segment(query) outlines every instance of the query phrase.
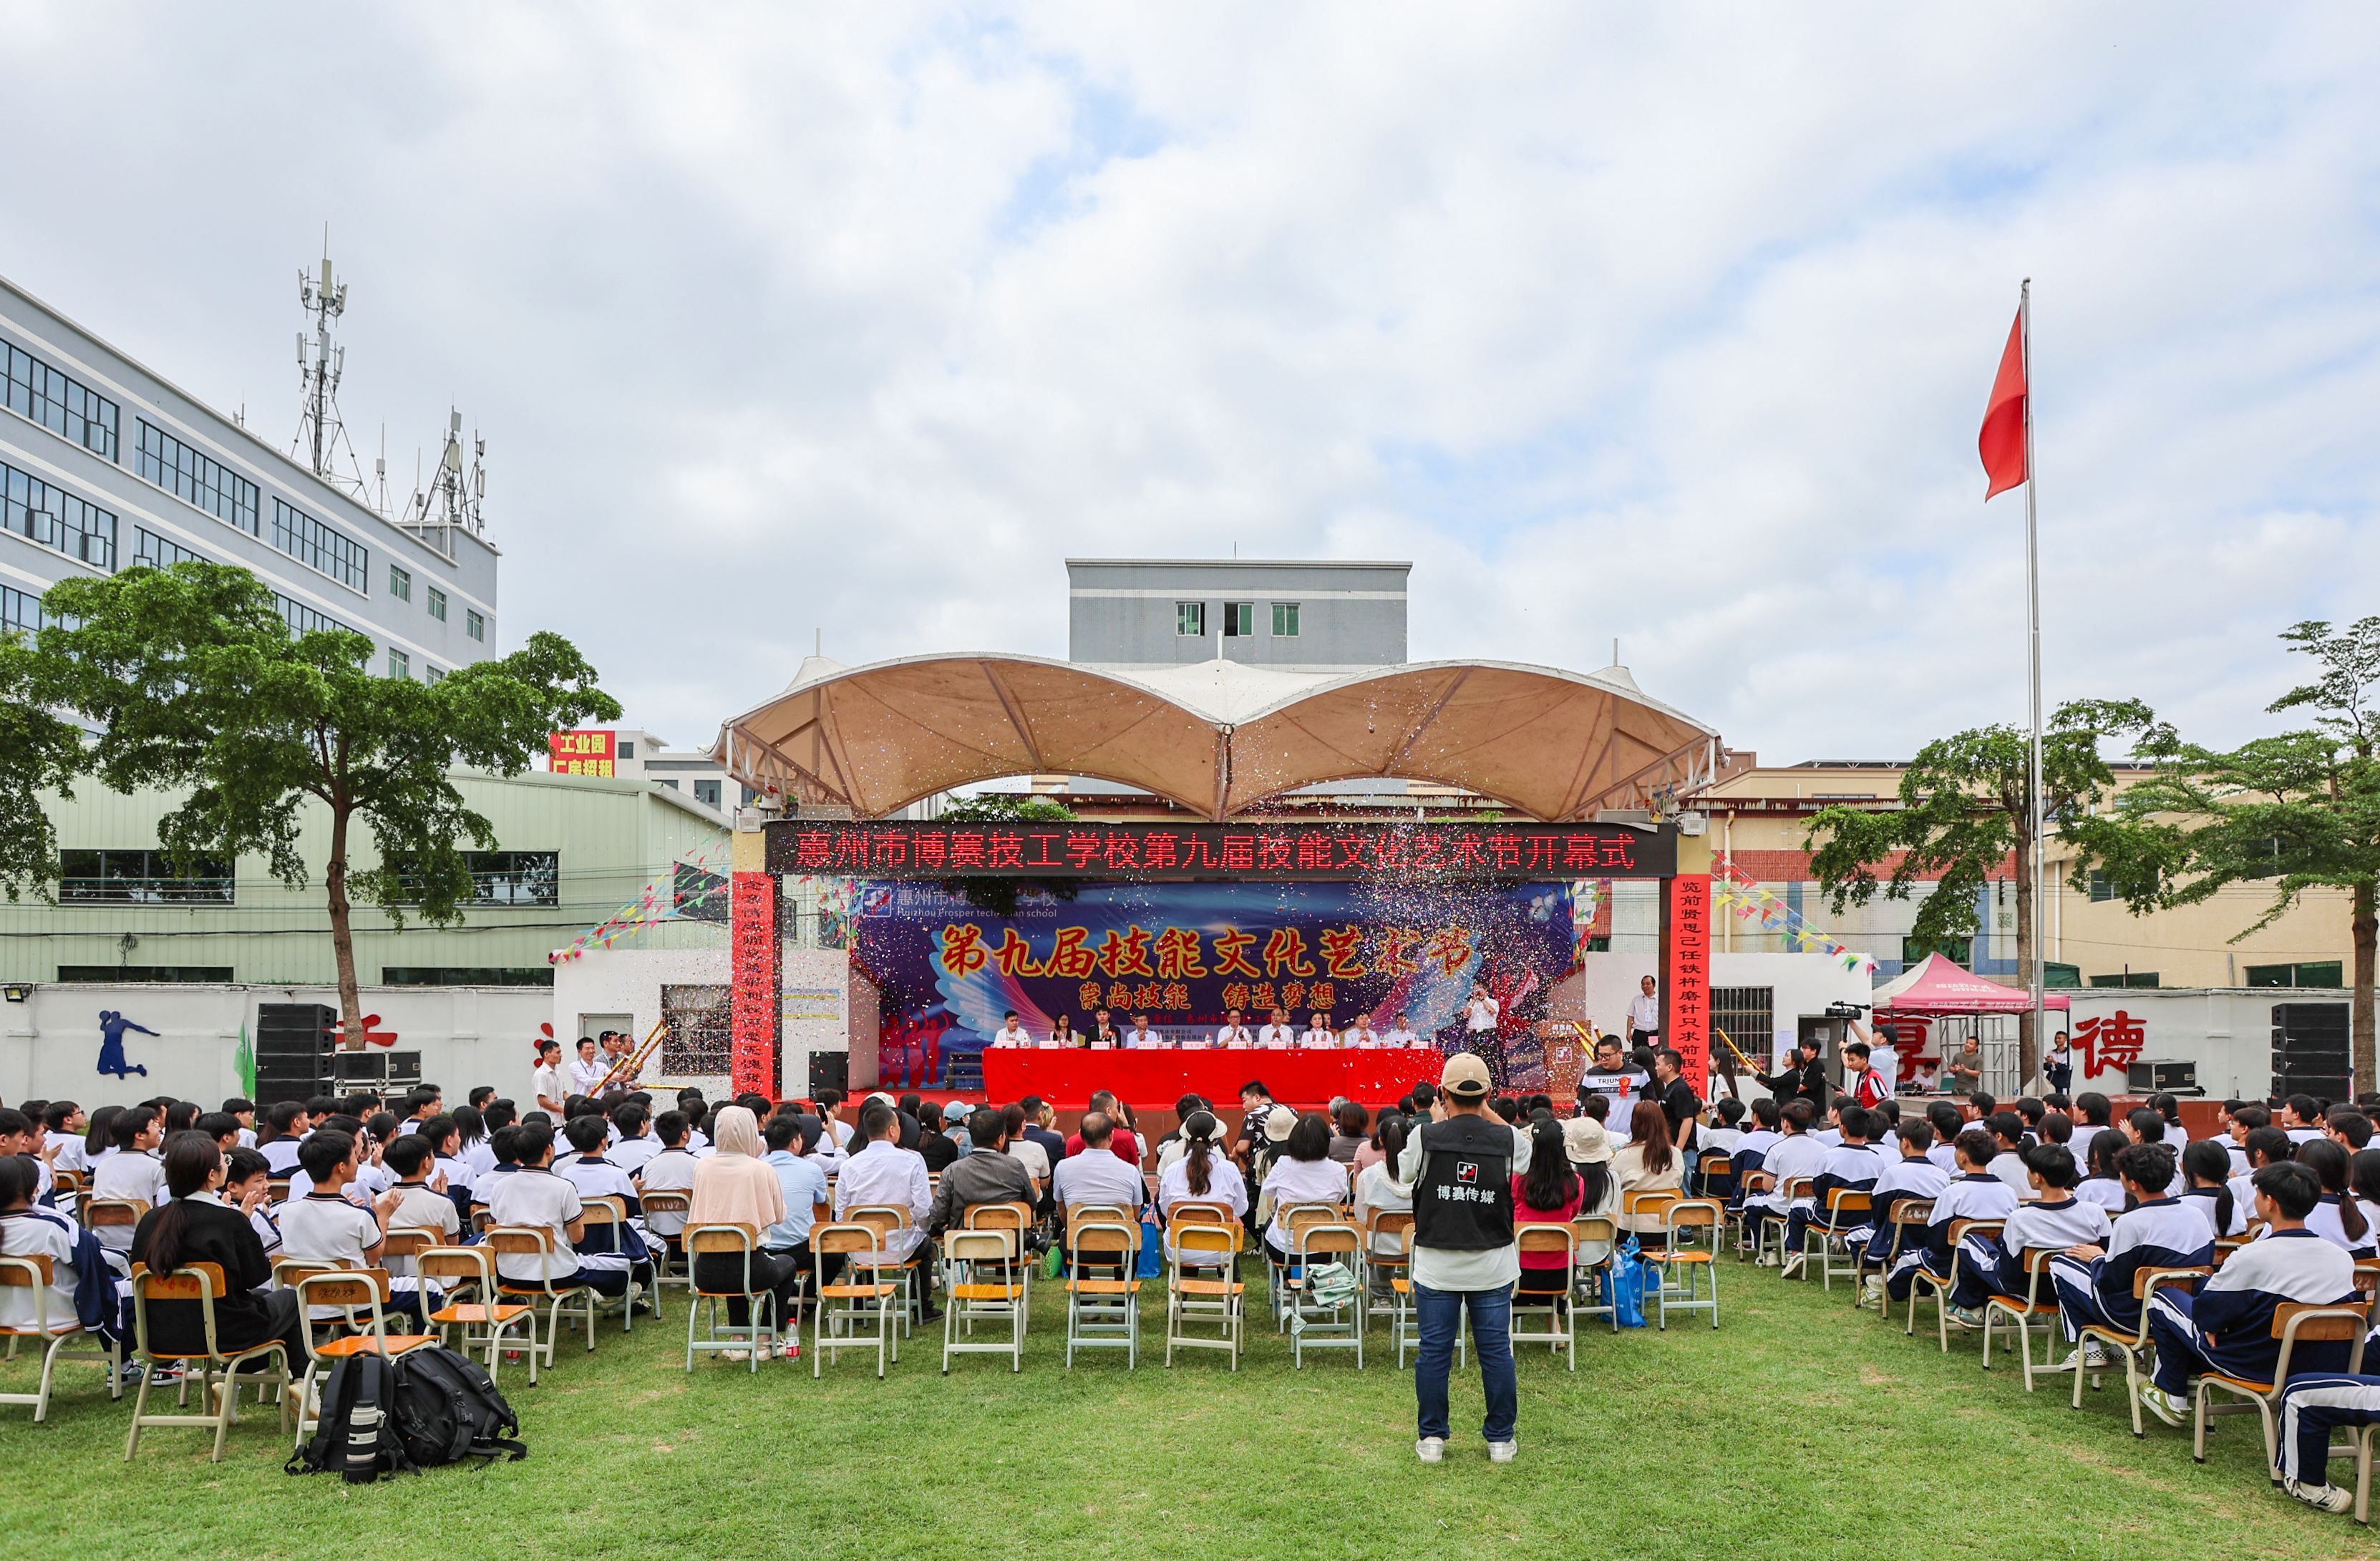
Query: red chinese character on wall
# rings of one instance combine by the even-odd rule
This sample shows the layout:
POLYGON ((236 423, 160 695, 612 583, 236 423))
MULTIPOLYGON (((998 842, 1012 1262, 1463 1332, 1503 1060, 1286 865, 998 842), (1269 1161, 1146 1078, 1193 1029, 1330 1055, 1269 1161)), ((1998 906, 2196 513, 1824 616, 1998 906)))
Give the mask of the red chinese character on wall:
POLYGON ((1075 831, 1067 833, 1064 842, 1064 850, 1070 865, 1077 871, 1082 871, 1102 857, 1104 850, 1104 842, 1099 834, 1084 831, 1075 831))
POLYGON ((1105 840, 1104 860, 1106 867, 1111 870, 1136 869, 1141 865, 1137 858, 1135 838, 1129 833, 1111 832, 1105 840))
POLYGON ((2083 1054, 2086 1076, 2095 1077, 2111 1069, 2125 1075, 2138 1060, 2146 1040, 2143 1023, 2120 1008, 2111 1015, 2088 1017, 2075 1025, 2073 1039, 2083 1054))
POLYGON ((1266 939, 1262 954, 1268 974, 1277 977, 1286 969, 1292 975, 1307 976, 1313 974, 1303 932, 1293 927, 1280 927, 1273 930, 1266 939))
POLYGON ((1255 865, 1255 836, 1225 834, 1222 841, 1220 867, 1225 871, 1253 872, 1255 865))
MULTIPOLYGON (((1159 975, 1169 980, 1205 976, 1208 973, 1201 961, 1199 934, 1194 930, 1170 926, 1158 937, 1155 947, 1159 975)), ((1181 1006, 1168 1002, 1168 1007, 1181 1006)))
POLYGON ((1077 979, 1088 975, 1096 967, 1096 957, 1088 945, 1088 928, 1082 926, 1067 926, 1057 929, 1052 951, 1044 964, 1048 975, 1068 979, 1077 979))
POLYGON ((1597 843, 1592 838, 1572 835, 1564 843, 1562 866, 1566 869, 1592 869, 1597 865, 1597 843))
POLYGON ((1003 976, 1014 978, 1044 974, 1043 965, 1033 958, 1029 943, 1019 936, 1014 926, 1002 927, 1002 942, 990 950, 991 957, 1003 976))
POLYGON ((1603 841, 1601 848, 1600 861, 1602 865, 1625 867, 1633 870, 1633 841, 1622 839, 1603 841))
POLYGON ((916 834, 914 851, 916 862, 919 867, 940 869, 946 865, 948 841, 945 832, 938 830, 923 830, 916 834))
POLYGON ((1335 1008, 1335 989, 1332 983, 1325 981, 1313 983, 1307 989, 1307 1000, 1314 1009, 1328 1011, 1335 1008))
POLYGON ((1100 970, 1112 978, 1129 974, 1150 975, 1157 974, 1149 962, 1152 940, 1148 931, 1133 924, 1121 935, 1111 929, 1104 934, 1097 953, 1100 970))
POLYGON ((1323 928, 1319 934, 1320 952, 1326 963, 1329 975, 1338 979, 1355 979, 1366 974, 1366 970, 1359 962, 1363 935, 1362 929, 1354 924, 1339 928, 1323 928))
POLYGON ((1150 1005, 1169 1010, 1187 1010, 1190 1007, 1190 997, 1186 984, 1168 983, 1163 986, 1161 1002, 1150 1005))
POLYGON ((970 976, 983 969, 990 959, 989 951, 983 947, 981 926, 973 924, 945 926, 942 934, 941 962, 945 972, 955 977, 970 976))

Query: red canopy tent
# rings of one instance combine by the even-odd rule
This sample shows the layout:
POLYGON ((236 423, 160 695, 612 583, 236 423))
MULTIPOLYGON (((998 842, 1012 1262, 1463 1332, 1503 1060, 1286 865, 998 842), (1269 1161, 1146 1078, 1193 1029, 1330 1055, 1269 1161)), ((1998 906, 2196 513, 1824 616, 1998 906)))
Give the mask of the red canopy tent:
MULTIPOLYGON (((1936 952, 1912 969, 1874 991, 1875 1008, 1880 1015, 1887 1011, 1928 1018, 2020 1014, 2033 1008, 2030 992, 1975 975, 1936 952)), ((2045 992, 2045 1007, 2062 1011, 2070 1007, 2069 999, 2058 992, 2045 992)))

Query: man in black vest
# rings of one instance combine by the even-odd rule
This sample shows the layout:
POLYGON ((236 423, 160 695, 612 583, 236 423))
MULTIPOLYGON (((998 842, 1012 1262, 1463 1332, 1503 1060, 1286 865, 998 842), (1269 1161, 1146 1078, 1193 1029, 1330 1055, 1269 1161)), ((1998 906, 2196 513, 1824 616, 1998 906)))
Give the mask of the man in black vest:
POLYGON ((1517 1381, 1510 1340, 1511 1290, 1521 1276, 1513 1228, 1512 1178, 1529 1165, 1530 1139, 1483 1109, 1492 1086, 1489 1069, 1475 1054, 1459 1053, 1447 1059, 1430 1120, 1407 1142, 1397 1173, 1413 1190, 1413 1288, 1420 1336, 1416 1377, 1420 1460, 1440 1463, 1450 1431, 1448 1384, 1456 1337, 1467 1309, 1486 1399, 1484 1434, 1493 1462, 1509 1462, 1516 1454, 1517 1381))

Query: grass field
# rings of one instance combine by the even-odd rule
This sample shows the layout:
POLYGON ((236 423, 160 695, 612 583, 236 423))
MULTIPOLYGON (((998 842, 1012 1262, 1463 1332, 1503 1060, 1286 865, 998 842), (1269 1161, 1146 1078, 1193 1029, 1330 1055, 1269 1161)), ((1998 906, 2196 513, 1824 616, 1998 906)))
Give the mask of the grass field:
MULTIPOLYGON (((516 1366, 502 1377, 533 1452, 526 1461, 349 1488, 334 1477, 286 1478, 270 1412, 245 1415, 220 1466, 207 1461, 204 1432, 151 1431, 135 1466, 121 1460, 129 1404, 111 1406, 90 1367, 72 1373, 42 1427, 22 1408, 0 1409, 0 1519, 18 1555, 309 1557, 387 1552, 513 1558, 781 1555, 821 1557, 1148 1556, 1870 1556, 1889 1553, 1984 1557, 2380 1556, 2380 1543, 2348 1519, 2315 1514, 2267 1487, 2253 1419, 2221 1422, 2206 1467, 2192 1464, 2186 1435, 2155 1424, 2135 1443, 2116 1386, 2070 1412, 2060 1378, 2026 1396, 2012 1360, 1982 1373, 1976 1336, 1954 1336, 1949 1357, 1816 1288, 1728 1265, 1722 1325, 1586 1335, 1574 1375, 1539 1349, 1522 1357, 1520 1459, 1492 1467, 1479 1440, 1476 1371, 1456 1376, 1454 1444, 1439 1468, 1415 1460, 1413 1391, 1383 1347, 1361 1374, 1341 1355, 1293 1371, 1269 1324, 1252 1318, 1253 1351, 1234 1375, 1217 1354, 1124 1371, 1120 1351, 1064 1367, 1056 1288, 1041 1288, 1023 1374, 984 1356, 962 1360, 945 1379, 922 1333, 883 1383, 855 1355, 813 1383, 808 1361, 748 1372, 719 1360, 682 1370, 685 1301, 673 1290, 663 1325, 604 1324, 592 1357, 571 1345, 534 1390, 516 1366)), ((20 1391, 33 1375, 22 1361, 0 1365, 0 1387, 20 1391)))

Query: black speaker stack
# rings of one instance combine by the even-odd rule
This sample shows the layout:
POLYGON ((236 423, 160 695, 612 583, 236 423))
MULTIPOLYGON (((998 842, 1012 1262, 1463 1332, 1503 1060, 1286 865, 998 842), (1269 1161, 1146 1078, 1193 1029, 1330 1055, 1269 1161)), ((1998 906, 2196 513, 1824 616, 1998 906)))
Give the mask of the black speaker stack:
POLYGON ((812 1051, 809 1055, 809 1087, 812 1099, 821 1091, 829 1089, 847 1093, 849 1053, 839 1051, 812 1051))
POLYGON ((2333 1102, 2352 1100, 2353 1093, 2349 1004, 2342 1002, 2301 1002, 2272 1005, 2271 1013, 2273 1094, 2279 1099, 2301 1094, 2333 1102))
POLYGON ((260 1004, 256 1042, 256 1098, 262 1107, 285 1100, 300 1101, 332 1092, 339 1024, 337 1010, 322 1004, 260 1004))

